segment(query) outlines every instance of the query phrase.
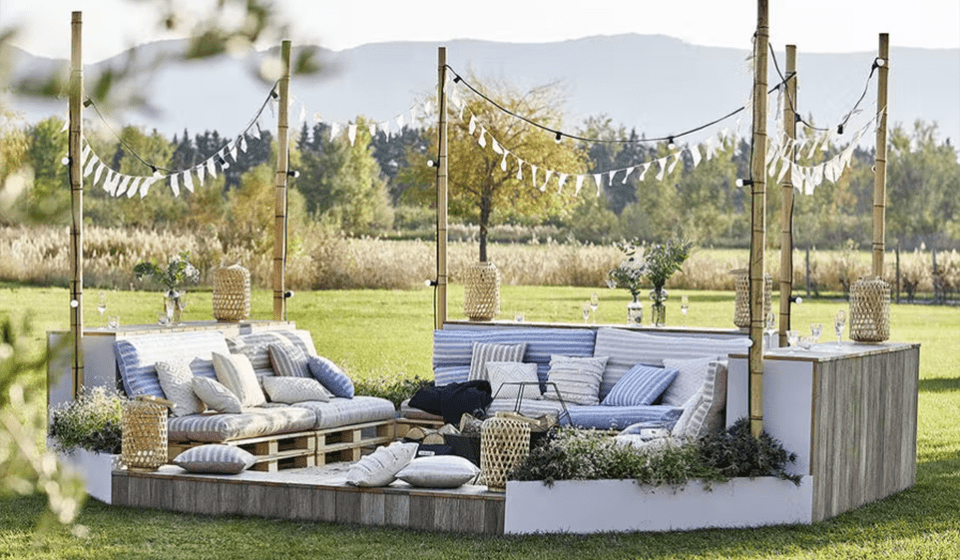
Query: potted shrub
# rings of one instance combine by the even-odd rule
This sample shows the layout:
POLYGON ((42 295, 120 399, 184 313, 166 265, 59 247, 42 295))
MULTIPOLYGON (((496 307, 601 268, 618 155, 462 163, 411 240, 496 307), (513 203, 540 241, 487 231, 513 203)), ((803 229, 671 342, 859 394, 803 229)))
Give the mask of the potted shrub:
POLYGON ((63 462, 70 465, 83 475, 88 494, 106 503, 111 503, 112 472, 118 465, 122 439, 122 409, 126 398, 116 391, 101 387, 84 387, 77 399, 61 404, 52 410, 49 428, 49 439, 63 462))

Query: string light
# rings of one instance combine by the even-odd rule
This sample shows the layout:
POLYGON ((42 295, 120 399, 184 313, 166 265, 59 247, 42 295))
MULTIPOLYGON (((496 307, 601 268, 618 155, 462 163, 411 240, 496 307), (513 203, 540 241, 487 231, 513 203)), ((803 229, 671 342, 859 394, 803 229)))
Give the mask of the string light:
POLYGON ((753 180, 751 179, 745 179, 740 178, 736 179, 735 184, 737 188, 742 188, 745 186, 749 186, 753 185, 753 180))
POLYGON ((676 147, 675 141, 673 136, 669 136, 668 139, 668 149, 673 151, 676 147))
POLYGON ((557 130, 555 138, 555 142, 559 144, 562 140, 562 134, 559 130, 558 132, 557 130))
POLYGON ((293 178, 297 178, 300 176, 300 172, 297 170, 288 170, 287 173, 288 176, 293 178))
POLYGON ((66 166, 70 164, 70 159, 68 154, 61 159, 61 163, 66 166))

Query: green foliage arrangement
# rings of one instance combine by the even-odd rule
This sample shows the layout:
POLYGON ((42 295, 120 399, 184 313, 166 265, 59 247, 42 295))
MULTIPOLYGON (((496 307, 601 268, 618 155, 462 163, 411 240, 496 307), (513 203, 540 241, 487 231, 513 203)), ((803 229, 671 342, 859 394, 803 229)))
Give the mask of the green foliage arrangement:
POLYGON ((780 442, 764 431, 756 438, 751 435, 749 419, 741 418, 727 430, 706 435, 699 442, 700 458, 704 465, 717 470, 727 477, 743 477, 774 476, 800 485, 801 476, 788 473, 785 469, 788 464, 796 461, 796 454, 785 450, 780 442))
POLYGON ((69 453, 78 448, 98 453, 116 454, 121 452, 122 427, 122 409, 125 398, 117 392, 109 390, 104 387, 96 387, 91 389, 85 388, 75 400, 63 404, 53 410, 49 433, 59 451, 69 453))
POLYGON ((353 380, 356 394, 379 397, 392 401, 398 410, 403 401, 410 398, 421 388, 427 385, 431 382, 418 376, 411 378, 402 378, 388 379, 384 378, 358 379, 353 380))
POLYGON ((142 261, 133 268, 137 279, 142 280, 144 276, 148 276, 158 283, 166 287, 168 291, 176 291, 178 287, 189 282, 194 284, 200 281, 200 272, 190 261, 190 252, 181 252, 171 259, 165 268, 161 268, 155 261, 142 261))
POLYGON ((796 454, 785 451, 780 443, 764 431, 759 438, 752 437, 748 420, 741 419, 727 430, 708 435, 696 441, 677 443, 667 439, 663 444, 644 449, 620 445, 605 431, 566 429, 555 430, 533 447, 524 462, 510 474, 510 479, 523 481, 542 480, 548 487, 558 480, 634 479, 638 484, 657 486, 665 485, 679 487, 696 478, 706 484, 726 481, 735 477, 775 476, 799 485, 801 477, 786 472, 786 464, 796 461, 796 454))
POLYGON ((674 273, 680 271, 684 262, 689 258, 692 243, 681 238, 669 239, 664 245, 658 243, 647 247, 637 239, 625 242, 619 242, 614 244, 627 257, 619 265, 608 272, 608 286, 627 288, 634 298, 639 294, 644 277, 659 291, 674 273))

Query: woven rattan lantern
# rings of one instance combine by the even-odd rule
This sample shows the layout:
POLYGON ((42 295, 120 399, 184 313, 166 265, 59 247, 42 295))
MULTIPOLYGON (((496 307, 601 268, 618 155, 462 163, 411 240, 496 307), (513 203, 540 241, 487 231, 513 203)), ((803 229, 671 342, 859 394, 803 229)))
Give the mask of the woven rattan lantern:
POLYGON ((229 267, 222 267, 214 271, 213 284, 213 315, 217 321, 238 322, 248 318, 250 313, 250 275, 247 269, 239 265, 234 265, 229 267))
POLYGON ((155 470, 167 462, 167 447, 168 443, 167 420, 167 401, 139 399, 125 402, 122 413, 122 427, 121 460, 124 465, 132 469, 155 470))
POLYGON ((487 486, 490 491, 505 491, 507 475, 525 459, 530 450, 530 436, 531 432, 529 424, 518 420, 497 416, 484 421, 481 427, 481 482, 487 486))
MULTIPOLYGON (((735 288, 736 294, 734 322, 736 326, 743 328, 750 327, 750 279, 747 269, 739 269, 730 272, 735 275, 735 288)), ((773 283, 771 274, 764 274, 763 316, 765 317, 772 311, 772 289, 773 283)))
POLYGON ((878 276, 862 277, 850 287, 850 336, 851 340, 862 342, 881 342, 889 339, 890 331, 890 286, 878 276))
POLYGON ((464 281, 465 287, 464 313, 472 321, 488 321, 493 319, 500 313, 500 273, 493 262, 477 262, 466 269, 464 281))

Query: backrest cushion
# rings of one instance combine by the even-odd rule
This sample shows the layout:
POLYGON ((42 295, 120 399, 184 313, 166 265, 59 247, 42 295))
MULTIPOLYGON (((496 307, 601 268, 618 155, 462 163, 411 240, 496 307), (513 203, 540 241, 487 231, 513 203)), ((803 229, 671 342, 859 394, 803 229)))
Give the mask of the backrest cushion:
POLYGON ((680 360, 676 359, 668 359, 664 361, 666 367, 676 370, 679 373, 663 393, 662 404, 672 406, 683 406, 693 396, 701 392, 705 383, 710 364, 715 359, 709 357, 680 360))
POLYGON ((308 364, 308 357, 300 348, 292 344, 268 344, 268 351, 274 373, 278 376, 285 377, 289 377, 308 378, 312 377, 308 364))
POLYGON ((260 384, 248 358, 243 354, 229 354, 213 353, 213 362, 217 380, 235 394, 243 407, 254 407, 266 404, 266 399, 260 384))
POLYGON ((503 344, 527 343, 522 361, 537 364, 538 378, 542 384, 547 380, 551 355, 557 354, 588 357, 594 355, 595 330, 590 329, 544 328, 533 327, 526 328, 491 329, 484 327, 469 327, 434 330, 433 364, 436 385, 441 386, 456 378, 456 371, 449 368, 466 366, 468 369, 471 363, 473 342, 481 342, 503 344))
POLYGON ((175 417, 200 413, 205 410, 204 404, 196 395, 193 390, 192 383, 194 376, 188 361, 182 358, 171 358, 170 360, 158 361, 156 367, 160 384, 166 398, 174 403, 171 415, 175 417))
POLYGON ((615 328, 606 327, 598 329, 593 356, 608 356, 608 360, 600 390, 600 398, 603 399, 627 370, 638 364, 662 366, 665 359, 684 359, 706 357, 725 360, 730 353, 745 353, 749 349, 750 341, 748 337, 740 335, 714 338, 708 337, 678 336, 666 334, 650 334, 615 328))
POLYGON ((274 331, 266 331, 230 337, 226 339, 230 354, 241 354, 246 356, 257 375, 274 375, 269 350, 270 344, 282 344, 291 342, 290 339, 274 331))
POLYGON ((677 370, 637 364, 625 373, 602 401, 603 406, 628 406, 651 405, 673 381, 678 374, 677 370))
POLYGON ((696 439, 709 433, 716 432, 722 429, 724 424, 724 414, 726 402, 727 375, 728 371, 727 362, 723 360, 715 360, 710 362, 705 375, 703 385, 698 393, 690 397, 684 406, 684 411, 681 418, 674 427, 672 434, 675 437, 684 437, 692 439, 696 439))
POLYGON ((493 396, 497 400, 505 399, 515 402, 520 394, 521 385, 504 385, 504 383, 513 383, 526 382, 531 384, 522 386, 524 400, 541 400, 541 392, 537 375, 536 364, 512 361, 508 362, 500 362, 490 361, 485 364, 493 396))
POLYGON ((354 398, 355 389, 352 381, 342 370, 339 366, 332 361, 322 356, 310 356, 308 359, 308 367, 314 378, 318 380, 333 396, 350 399, 354 398))
POLYGON ((558 400, 562 398, 564 402, 569 404, 592 405, 599 404, 598 392, 602 375, 606 362, 606 357, 574 357, 555 355, 551 359, 548 382, 555 384, 555 389, 549 386, 542 397, 547 400, 558 400))
POLYGON ((487 362, 521 362, 526 348, 526 343, 512 344, 501 344, 478 342, 473 342, 469 376, 467 380, 489 380, 486 365, 487 362))
POLYGON ((199 332, 167 333, 160 335, 149 335, 135 336, 115 341, 114 349, 124 391, 130 397, 145 395, 163 398, 164 394, 158 379, 155 365, 158 361, 171 359, 175 357, 190 360, 190 368, 195 376, 214 378, 215 374, 212 364, 212 352, 226 353, 229 351, 223 335, 220 331, 201 331, 199 332))

